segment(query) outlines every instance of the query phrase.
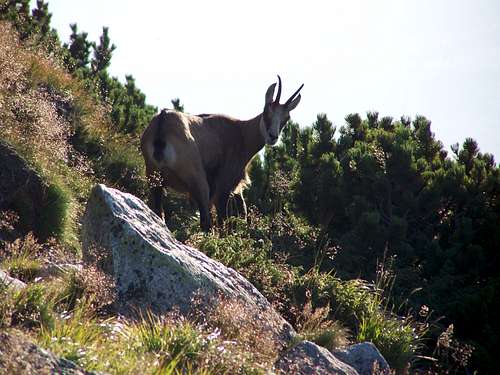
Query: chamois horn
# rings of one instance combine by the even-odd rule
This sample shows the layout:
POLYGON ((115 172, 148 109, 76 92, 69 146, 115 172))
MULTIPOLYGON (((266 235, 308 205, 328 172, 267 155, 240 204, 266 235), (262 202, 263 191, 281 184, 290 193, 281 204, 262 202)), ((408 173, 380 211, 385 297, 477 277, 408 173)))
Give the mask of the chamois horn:
POLYGON ((281 95, 282 84, 281 79, 279 75, 277 75, 278 77, 278 88, 277 95, 275 101, 275 103, 279 104, 280 99, 281 95))
POLYGON ((303 88, 304 84, 302 84, 296 92, 288 99, 284 105, 286 106, 291 103, 291 102, 301 90, 303 88))

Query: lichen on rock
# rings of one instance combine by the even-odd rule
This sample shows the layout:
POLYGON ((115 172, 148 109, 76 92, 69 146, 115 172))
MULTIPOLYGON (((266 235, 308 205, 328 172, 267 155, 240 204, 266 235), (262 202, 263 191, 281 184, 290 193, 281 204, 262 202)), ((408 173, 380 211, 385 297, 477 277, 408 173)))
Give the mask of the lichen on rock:
POLYGON ((82 240, 84 260, 88 262, 97 262, 106 273, 113 275, 116 281, 118 301, 122 308, 147 309, 160 313, 176 310, 186 314, 192 307, 193 298, 202 298, 203 303, 210 305, 218 296, 241 301, 258 315, 263 317, 263 323, 269 326, 270 333, 282 337, 285 341, 294 334, 293 328, 275 311, 267 300, 255 287, 236 271, 214 260, 197 250, 181 243, 176 240, 160 218, 155 214, 137 197, 100 184, 94 188, 88 201, 82 227, 82 240))

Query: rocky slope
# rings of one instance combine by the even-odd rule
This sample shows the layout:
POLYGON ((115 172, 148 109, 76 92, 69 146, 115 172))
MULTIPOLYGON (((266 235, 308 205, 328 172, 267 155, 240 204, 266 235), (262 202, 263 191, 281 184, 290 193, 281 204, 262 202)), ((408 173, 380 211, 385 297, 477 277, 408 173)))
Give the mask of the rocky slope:
MULTIPOLYGON (((282 348, 289 346, 292 339, 296 334, 292 327, 276 312, 264 296, 240 274, 198 251, 175 240, 160 218, 156 215, 139 199, 130 194, 100 184, 94 188, 89 199, 83 221, 83 241, 84 259, 88 262, 97 262, 103 270, 115 278, 118 295, 118 303, 125 312, 149 309, 161 314, 175 309, 187 315, 193 308, 193 300, 199 300, 195 307, 210 310, 210 304, 216 304, 219 299, 235 299, 243 303, 251 314, 258 317, 268 334, 276 339, 282 348)), ((388 364, 373 346, 368 351, 353 347, 339 354, 340 359, 326 349, 305 341, 283 354, 277 363, 277 370, 287 373, 308 374, 357 374, 358 367, 361 374, 367 374, 374 366, 382 372, 388 370, 388 364)))

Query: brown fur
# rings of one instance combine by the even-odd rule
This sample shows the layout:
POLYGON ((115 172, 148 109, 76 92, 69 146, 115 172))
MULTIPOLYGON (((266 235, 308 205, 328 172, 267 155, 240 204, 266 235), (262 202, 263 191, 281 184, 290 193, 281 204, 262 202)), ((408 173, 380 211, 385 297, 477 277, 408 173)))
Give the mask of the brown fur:
MULTIPOLYGON (((153 119, 141 138, 141 149, 145 159, 147 175, 151 182, 156 174, 161 176, 161 186, 170 187, 178 191, 189 193, 199 205, 202 225, 205 229, 211 226, 209 211, 211 206, 215 204, 219 220, 223 220, 226 215, 226 206, 228 197, 232 192, 239 194, 249 180, 246 172, 246 168, 252 158, 264 145, 264 140, 259 129, 260 115, 248 121, 240 121, 224 115, 211 115, 195 116, 173 111, 163 111, 153 119), (154 141, 162 141, 174 148, 175 160, 172 165, 168 165, 168 160, 157 161, 153 156, 154 148, 154 141)), ((163 214, 160 202, 152 207, 160 216, 163 214)))

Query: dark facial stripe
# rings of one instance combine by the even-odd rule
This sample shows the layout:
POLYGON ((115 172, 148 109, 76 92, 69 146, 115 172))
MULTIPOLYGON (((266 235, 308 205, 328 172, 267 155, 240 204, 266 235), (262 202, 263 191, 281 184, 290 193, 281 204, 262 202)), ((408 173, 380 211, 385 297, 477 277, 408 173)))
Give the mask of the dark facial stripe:
POLYGON ((269 129, 271 127, 272 123, 272 117, 268 106, 266 106, 263 113, 263 120, 266 127, 266 129, 269 129))

